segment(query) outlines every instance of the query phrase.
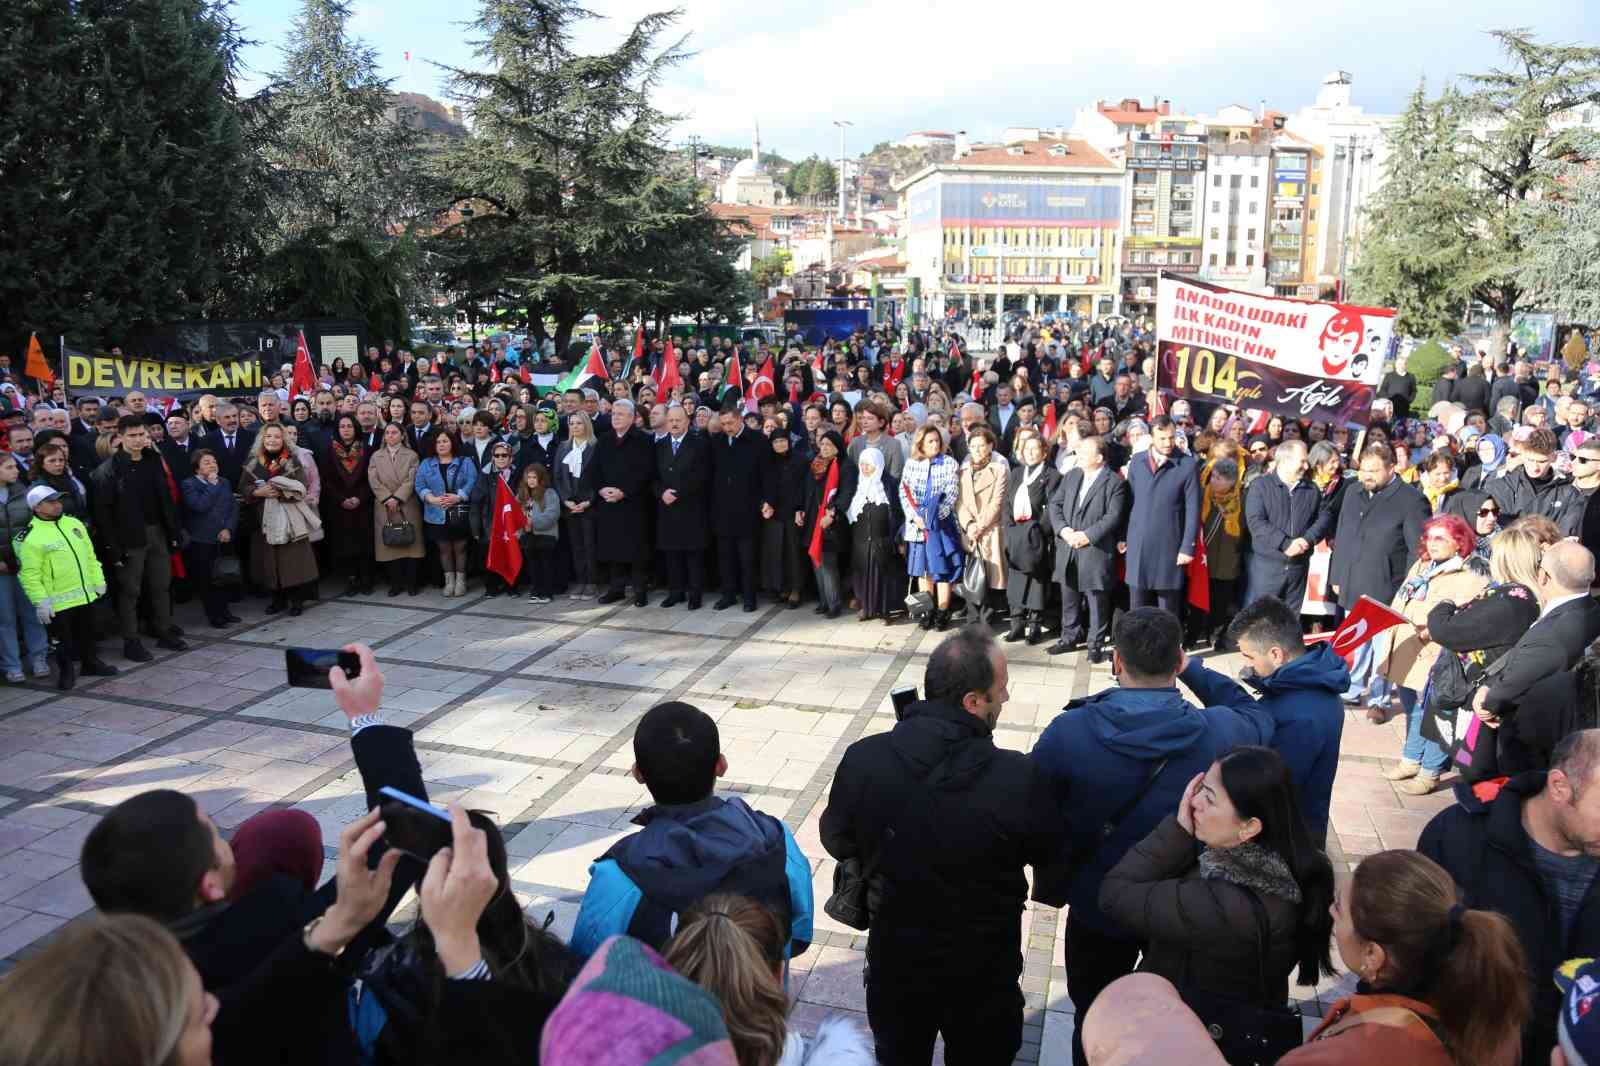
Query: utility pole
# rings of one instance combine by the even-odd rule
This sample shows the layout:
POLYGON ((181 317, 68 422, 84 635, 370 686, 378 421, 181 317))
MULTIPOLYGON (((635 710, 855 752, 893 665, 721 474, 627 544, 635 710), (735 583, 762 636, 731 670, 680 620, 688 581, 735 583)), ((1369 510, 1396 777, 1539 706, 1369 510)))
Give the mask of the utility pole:
POLYGON ((845 171, 846 129, 854 124, 848 120, 834 120, 833 124, 839 128, 840 136, 838 186, 838 201, 837 214, 840 224, 844 224, 846 220, 846 196, 845 171))
POLYGON ((693 170, 693 175, 694 181, 698 184, 699 180, 698 163, 700 156, 699 147, 701 140, 698 136, 691 134, 687 139, 691 154, 691 163, 693 170))
POLYGON ((1346 168, 1340 234, 1340 254, 1337 299, 1341 302, 1346 302, 1346 270, 1349 240, 1349 224, 1350 220, 1356 137, 1352 134, 1347 136, 1344 154, 1346 168))

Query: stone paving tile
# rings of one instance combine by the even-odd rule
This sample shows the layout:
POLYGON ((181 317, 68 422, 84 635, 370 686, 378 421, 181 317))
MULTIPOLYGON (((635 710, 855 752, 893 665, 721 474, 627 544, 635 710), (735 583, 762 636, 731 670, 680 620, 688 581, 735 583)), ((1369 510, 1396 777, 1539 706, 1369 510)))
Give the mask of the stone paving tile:
MULTIPOLYGON (((765 607, 761 613, 620 608, 564 597, 541 607, 506 597, 449 599, 432 589, 417 598, 357 597, 318 602, 299 619, 265 616, 262 600, 241 604, 247 626, 230 631, 204 631, 195 605, 182 607, 179 621, 197 635, 191 649, 62 696, 41 688, 0 689, 0 969, 89 907, 76 864, 96 811, 152 787, 188 790, 226 833, 260 811, 291 805, 316 817, 330 855, 340 830, 366 806, 341 715, 327 692, 284 686, 282 648, 377 641, 386 676, 385 714, 395 725, 416 726, 419 759, 431 798, 486 809, 512 830, 507 846, 517 898, 539 920, 552 913, 557 935, 570 936, 591 863, 626 833, 649 796, 631 777, 630 731, 640 715, 672 691, 716 718, 729 768, 718 790, 787 821, 812 864, 817 944, 791 967, 792 1022, 804 1033, 834 1015, 865 1025, 861 935, 821 914, 835 865, 821 847, 819 826, 839 742, 892 729, 891 688, 917 685, 942 634, 765 607)), ((1407 847, 1451 796, 1404 797, 1381 774, 1398 757, 1404 721, 1374 724, 1350 711, 1332 805, 1332 849, 1343 866, 1384 847, 1407 847)), ((1050 658, 1042 646, 1006 645, 1012 695, 994 736, 1002 747, 1027 751, 1068 699, 1110 685, 1109 666, 1089 668, 1079 654, 1050 658)), ((1058 914, 1032 905, 1024 912, 1025 990, 1031 1003, 1020 1064, 1065 1062, 1074 1019, 1061 968, 1058 914)), ((1303 997, 1310 1025, 1342 987, 1331 980, 1303 997)), ((399 917, 415 917, 414 896, 399 917)), ((1232 671, 1235 657, 1212 664, 1232 671)))

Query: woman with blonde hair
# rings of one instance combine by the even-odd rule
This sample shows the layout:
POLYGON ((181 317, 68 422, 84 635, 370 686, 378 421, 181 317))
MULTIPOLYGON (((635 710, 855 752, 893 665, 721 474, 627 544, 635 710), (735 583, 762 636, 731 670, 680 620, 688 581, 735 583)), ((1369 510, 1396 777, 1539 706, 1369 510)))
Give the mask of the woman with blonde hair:
POLYGON ((95 916, 68 926, 42 951, 22 961, 0 984, 0 1063, 17 1066, 210 1066, 212 1059, 212 1024, 218 1009, 217 999, 203 989, 199 973, 173 935, 152 919, 129 914, 95 916))
POLYGON ((908 544, 907 575, 918 578, 922 591, 935 596, 934 606, 921 618, 922 629, 946 629, 949 623, 951 586, 961 575, 964 557, 956 514, 959 474, 958 463, 946 453, 945 439, 940 428, 930 421, 914 434, 912 456, 903 469, 900 485, 901 501, 905 517, 904 536, 908 544))
MULTIPOLYGON (((1481 734, 1486 723, 1477 722, 1469 698, 1490 665, 1511 649, 1539 617, 1540 607, 1535 589, 1544 546, 1535 527, 1518 522, 1494 537, 1491 546, 1488 585, 1472 599, 1461 604, 1445 599, 1431 607, 1421 632, 1441 650, 1427 677, 1427 712, 1433 723, 1422 732, 1425 737, 1430 731, 1452 745, 1459 738, 1463 744, 1455 756, 1455 765, 1471 783, 1497 774, 1496 741, 1481 734)), ((1403 762, 1385 776, 1403 781, 1412 768, 1403 762)))
POLYGON ((266 610, 269 615, 282 611, 287 604, 291 616, 302 614, 307 587, 317 581, 319 574, 311 539, 303 537, 275 545, 267 540, 269 523, 265 521, 271 500, 283 504, 307 500, 310 480, 306 467, 281 426, 269 424, 263 426, 255 441, 252 458, 240 475, 239 492, 244 507, 254 508, 261 516, 254 524, 250 560, 253 583, 272 592, 272 598, 266 610))
POLYGON ((587 414, 580 409, 567 417, 568 438, 556 446, 553 463, 554 485, 561 503, 563 519, 566 525, 566 539, 571 549, 573 581, 572 599, 593 598, 596 594, 596 530, 592 505, 599 486, 594 462, 596 440, 592 422, 587 414))
POLYGON ((859 1028, 843 1018, 827 1018, 810 1041, 788 1027, 789 1000, 784 987, 787 930, 772 910, 744 896, 716 894, 705 897, 682 915, 677 931, 663 953, 668 965, 718 999, 739 1066, 872 1066, 874 1053, 859 1028))

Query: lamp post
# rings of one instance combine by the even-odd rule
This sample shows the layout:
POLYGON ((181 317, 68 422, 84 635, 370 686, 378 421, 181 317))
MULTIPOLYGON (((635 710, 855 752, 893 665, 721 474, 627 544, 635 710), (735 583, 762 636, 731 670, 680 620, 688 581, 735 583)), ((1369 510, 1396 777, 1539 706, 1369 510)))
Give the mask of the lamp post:
POLYGON ((845 169, 846 129, 854 124, 848 120, 834 120, 833 124, 839 128, 840 144, 839 152, 838 197, 837 215, 840 223, 844 224, 846 217, 845 184, 845 169))
MULTIPOLYGON (((1345 138, 1345 144, 1335 146, 1335 160, 1343 158, 1346 170, 1343 194, 1342 215, 1340 231, 1340 251, 1337 299, 1342 302, 1346 299, 1346 270, 1349 250, 1352 190, 1358 138, 1353 134, 1345 138)), ((1362 161, 1370 161, 1373 153, 1363 142, 1358 142, 1363 144, 1362 161)))

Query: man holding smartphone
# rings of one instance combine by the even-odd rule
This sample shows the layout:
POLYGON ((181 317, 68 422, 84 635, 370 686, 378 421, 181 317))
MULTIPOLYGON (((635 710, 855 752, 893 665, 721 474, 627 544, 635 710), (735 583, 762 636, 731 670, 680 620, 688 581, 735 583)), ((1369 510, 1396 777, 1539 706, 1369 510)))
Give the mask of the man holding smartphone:
MULTIPOLYGON (((289 942, 302 942, 308 951, 355 958, 388 936, 384 926, 403 896, 424 877, 422 864, 397 856, 382 858, 372 872, 378 903, 349 907, 343 877, 317 885, 323 863, 322 835, 317 821, 303 810, 266 810, 244 821, 228 841, 190 795, 164 788, 140 794, 117 805, 90 831, 81 853, 81 873, 91 897, 103 911, 139 913, 165 924, 183 943, 206 988, 228 1004, 229 990, 241 987, 289 942)), ((380 805, 379 790, 387 785, 423 799, 427 797, 410 730, 386 724, 380 711, 385 680, 369 646, 347 645, 360 658, 360 675, 352 682, 337 665, 329 671, 329 685, 350 726, 352 754, 361 773, 369 812, 380 805)), ((279 1017, 220 1026, 216 1032, 219 1061, 293 1061, 267 1055, 279 1017)), ((348 1037, 342 998, 315 1005, 325 1016, 306 1017, 306 1007, 297 1005, 297 1027, 348 1037)), ((375 811, 344 832, 353 848, 359 839, 363 868, 379 849, 383 828, 375 811)))

